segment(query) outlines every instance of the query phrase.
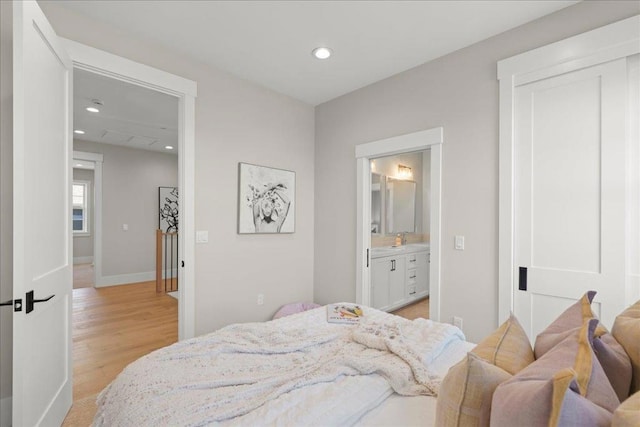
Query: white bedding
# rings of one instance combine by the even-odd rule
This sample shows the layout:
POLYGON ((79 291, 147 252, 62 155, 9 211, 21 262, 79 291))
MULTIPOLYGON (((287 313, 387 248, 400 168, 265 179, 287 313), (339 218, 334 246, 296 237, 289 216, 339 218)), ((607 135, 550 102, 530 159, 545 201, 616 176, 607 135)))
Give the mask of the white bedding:
POLYGON ((326 308, 323 307, 269 322, 231 325, 211 334, 178 343, 152 353, 131 364, 100 394, 94 426, 190 425, 352 425, 359 421, 365 423, 370 411, 382 404, 393 392, 409 396, 434 394, 444 373, 438 364, 444 360, 439 357, 451 342, 463 342, 465 336, 453 326, 420 319, 412 322, 371 308, 364 308, 365 314, 359 325, 340 325, 326 323, 326 308))

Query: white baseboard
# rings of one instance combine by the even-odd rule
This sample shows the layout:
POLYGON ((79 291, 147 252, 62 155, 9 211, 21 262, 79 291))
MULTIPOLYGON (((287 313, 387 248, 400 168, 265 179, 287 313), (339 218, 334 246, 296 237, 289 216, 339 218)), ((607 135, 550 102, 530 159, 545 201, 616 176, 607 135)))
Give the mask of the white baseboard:
POLYGON ((103 276, 96 279, 96 287, 100 287, 120 285, 135 283, 139 282, 143 282, 155 280, 155 271, 150 271, 152 272, 147 272, 107 276, 103 276))
POLYGON ((82 257, 74 257, 73 259, 73 263, 74 265, 81 264, 93 263, 93 256, 86 256, 82 257))
POLYGON ((10 427, 12 423, 12 397, 11 396, 0 399, 0 427, 10 427))

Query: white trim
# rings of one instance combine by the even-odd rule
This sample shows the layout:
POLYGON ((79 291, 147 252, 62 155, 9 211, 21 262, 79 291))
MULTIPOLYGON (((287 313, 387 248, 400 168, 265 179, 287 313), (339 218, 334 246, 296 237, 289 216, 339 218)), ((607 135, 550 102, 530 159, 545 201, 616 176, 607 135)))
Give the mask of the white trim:
POLYGON ((439 127, 432 129, 406 134, 372 142, 357 145, 355 149, 355 154, 356 158, 371 158, 423 150, 434 144, 438 144, 443 142, 443 128, 439 127))
POLYGON ((73 151, 73 159, 85 161, 90 161, 94 163, 94 183, 93 188, 94 194, 93 215, 94 227, 93 256, 94 269, 93 274, 93 284, 101 283, 102 277, 102 243, 103 239, 102 218, 102 207, 103 157, 103 153, 95 153, 79 151, 73 151))
POLYGON ((366 266, 367 253, 371 246, 370 214, 370 196, 371 190, 370 167, 370 160, 377 157, 431 149, 431 189, 430 244, 431 258, 429 280, 429 289, 430 319, 440 321, 440 285, 441 275, 440 271, 441 233, 441 210, 442 152, 441 145, 444 141, 443 127, 430 129, 355 146, 357 174, 357 181, 356 276, 356 302, 365 305, 370 305, 370 269, 366 266))
POLYGON ((500 90, 499 173, 499 228, 498 319, 499 323, 505 321, 513 308, 514 280, 514 134, 514 93, 517 86, 559 73, 564 73, 635 54, 640 53, 640 14, 630 18, 542 47, 499 61, 497 68, 497 75, 500 82, 500 90))
MULTIPOLYGON (((604 62, 638 53, 638 35, 640 31, 640 15, 631 17, 533 50, 498 61, 498 80, 514 77, 571 62, 577 60, 581 61, 592 56, 598 56, 602 59, 595 63, 604 62), (617 52, 617 56, 611 58, 611 52, 617 52)), ((586 66, 595 65, 594 62, 586 66)))
POLYGON ((68 53, 76 67, 99 74, 153 89, 166 93, 170 92, 175 95, 186 95, 192 97, 197 97, 197 83, 179 76, 94 48, 65 38, 60 38, 63 42, 68 53))
POLYGON ((75 265, 82 264, 93 263, 94 256, 84 256, 82 257, 74 257, 73 260, 73 264, 75 265))
POLYGON ((8 396, 0 399, 0 427, 7 427, 11 426, 12 422, 12 396, 8 396))
MULTIPOLYGON (((66 39, 62 39, 73 62, 74 67, 176 96, 179 101, 179 190, 181 197, 179 245, 181 256, 180 261, 185 260, 184 267, 179 270, 180 293, 178 315, 179 340, 190 338, 195 335, 195 227, 194 223, 195 201, 195 98, 197 94, 197 83, 169 73, 66 39)), ((96 285, 111 281, 106 277, 102 277, 100 260, 102 259, 102 233, 96 232, 95 251, 96 267, 96 285)), ((101 205, 98 207, 98 183, 98 172, 96 168, 95 184, 96 188, 95 225, 97 230, 99 219, 101 224, 101 205)))
POLYGON ((96 282, 95 288, 111 286, 131 284, 140 282, 144 282, 155 281, 156 278, 154 270, 149 272, 145 272, 125 274, 105 276, 100 277, 99 282, 96 282))

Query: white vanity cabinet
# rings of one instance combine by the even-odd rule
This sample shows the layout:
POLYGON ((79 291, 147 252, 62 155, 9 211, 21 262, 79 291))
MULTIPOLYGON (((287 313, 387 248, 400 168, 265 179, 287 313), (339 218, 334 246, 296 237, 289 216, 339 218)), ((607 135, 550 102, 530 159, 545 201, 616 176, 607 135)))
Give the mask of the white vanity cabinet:
POLYGON ((407 259, 407 277, 406 298, 410 301, 428 296, 429 292, 429 252, 425 251, 406 255, 407 259))
POLYGON ((406 267, 406 260, 404 255, 372 259, 372 276, 371 280, 372 294, 372 303, 373 307, 383 310, 389 309, 402 303, 405 299, 406 267))
POLYGON ((371 263, 371 305, 379 310, 391 311, 429 295, 429 251, 422 246, 420 250, 408 245, 396 250, 396 254, 390 255, 383 251, 373 251, 371 263))

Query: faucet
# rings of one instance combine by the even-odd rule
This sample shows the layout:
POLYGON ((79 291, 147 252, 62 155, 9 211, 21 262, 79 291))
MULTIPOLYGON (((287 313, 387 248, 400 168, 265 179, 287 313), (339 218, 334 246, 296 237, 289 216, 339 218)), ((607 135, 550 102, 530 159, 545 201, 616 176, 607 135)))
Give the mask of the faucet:
POLYGON ((407 232, 403 232, 402 235, 402 241, 401 239, 402 245, 406 245, 406 238, 407 232))

